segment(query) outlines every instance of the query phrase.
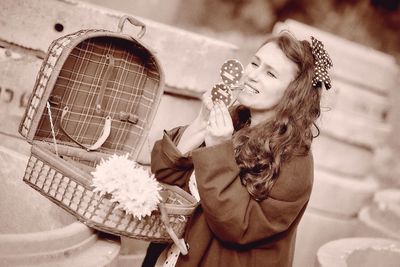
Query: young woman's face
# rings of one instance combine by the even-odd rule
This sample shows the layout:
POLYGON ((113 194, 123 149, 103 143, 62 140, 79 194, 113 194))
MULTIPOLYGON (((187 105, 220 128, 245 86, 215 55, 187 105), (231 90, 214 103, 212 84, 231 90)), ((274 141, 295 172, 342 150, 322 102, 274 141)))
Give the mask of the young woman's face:
POLYGON ((244 86, 244 90, 239 93, 238 100, 241 104, 250 108, 251 109, 261 111, 268 111, 273 109, 278 104, 290 82, 293 81, 297 74, 298 70, 297 65, 288 58, 278 46, 275 42, 270 42, 262 46, 253 57, 250 63, 246 66, 243 77, 244 86))

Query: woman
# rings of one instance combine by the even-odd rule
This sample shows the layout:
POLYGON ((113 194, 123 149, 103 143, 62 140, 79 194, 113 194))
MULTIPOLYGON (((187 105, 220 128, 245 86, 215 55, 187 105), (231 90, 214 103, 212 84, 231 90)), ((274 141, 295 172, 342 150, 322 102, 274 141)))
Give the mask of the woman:
MULTIPOLYGON (((331 88, 327 70, 332 64, 321 43, 313 38, 312 47, 308 41, 298 41, 286 32, 270 39, 258 50, 245 70, 243 79, 244 87, 237 98, 240 105, 234 106, 229 112, 223 103, 212 103, 209 96, 204 97, 203 106, 197 118, 187 127, 179 127, 164 133, 163 139, 156 142, 152 152, 152 170, 158 180, 165 183, 174 184, 188 190, 191 175, 194 169, 201 203, 188 223, 185 238, 190 247, 188 255, 180 255, 175 266, 291 266, 294 252, 296 229, 308 203, 313 183, 313 158, 310 150, 313 137, 313 126, 320 113, 321 87, 331 88)), ((157 245, 150 245, 144 265, 148 264, 151 254, 157 250, 157 245)))

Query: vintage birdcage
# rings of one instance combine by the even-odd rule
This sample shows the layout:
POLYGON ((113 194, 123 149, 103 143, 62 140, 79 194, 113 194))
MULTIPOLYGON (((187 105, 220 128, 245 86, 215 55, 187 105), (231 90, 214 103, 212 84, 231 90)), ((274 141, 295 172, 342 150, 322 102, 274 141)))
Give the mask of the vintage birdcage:
POLYGON ((153 52, 140 41, 147 28, 144 24, 132 17, 125 16, 120 19, 117 32, 102 30, 82 30, 62 37, 54 41, 50 46, 37 77, 36 83, 20 127, 19 131, 32 145, 31 155, 25 172, 24 181, 43 195, 75 216, 86 225, 109 233, 156 242, 169 242, 182 236, 187 221, 196 206, 196 200, 189 194, 175 186, 163 185, 163 203, 151 215, 139 220, 121 210, 106 196, 101 196, 93 192, 91 172, 101 159, 114 154, 123 154, 130 153, 132 159, 136 159, 146 139, 163 92, 164 78, 161 67, 153 52), (122 32, 126 20, 142 29, 135 38, 122 32))

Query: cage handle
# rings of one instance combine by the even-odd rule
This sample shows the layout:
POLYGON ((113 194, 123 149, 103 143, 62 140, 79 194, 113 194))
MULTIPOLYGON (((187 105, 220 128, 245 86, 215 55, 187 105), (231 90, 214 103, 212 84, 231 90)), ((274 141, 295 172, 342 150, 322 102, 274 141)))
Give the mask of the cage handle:
POLYGON ((109 115, 105 117, 105 122, 102 130, 102 134, 100 136, 94 144, 90 146, 85 145, 81 143, 71 136, 66 130, 63 124, 64 118, 66 114, 67 114, 69 110, 68 106, 65 106, 63 109, 60 120, 59 124, 60 128, 66 136, 76 143, 77 144, 88 151, 96 150, 102 146, 109 136, 111 132, 111 124, 112 120, 110 115, 109 117, 109 115))
POLYGON ((188 253, 188 246, 184 239, 182 238, 179 239, 173 229, 169 222, 168 214, 164 203, 160 202, 158 205, 161 215, 161 219, 168 233, 175 244, 179 249, 182 255, 187 255, 188 253))
POLYGON ((107 67, 103 78, 101 83, 99 93, 96 99, 96 104, 95 102, 96 107, 96 111, 97 113, 101 113, 102 111, 102 104, 106 88, 111 76, 113 70, 115 66, 115 61, 114 57, 110 54, 107 54, 106 57, 106 61, 107 59, 106 65, 107 67))
POLYGON ((146 30, 146 26, 144 23, 133 17, 131 16, 125 15, 121 17, 119 22, 118 27, 119 32, 122 32, 124 24, 125 24, 126 20, 128 20, 132 25, 136 26, 141 27, 141 29, 139 33, 137 34, 137 38, 139 39, 145 34, 146 30))

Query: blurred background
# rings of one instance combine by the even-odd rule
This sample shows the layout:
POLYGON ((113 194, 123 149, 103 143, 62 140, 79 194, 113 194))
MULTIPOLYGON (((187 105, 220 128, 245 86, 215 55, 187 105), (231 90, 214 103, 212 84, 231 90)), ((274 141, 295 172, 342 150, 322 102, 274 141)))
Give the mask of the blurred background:
MULTIPOLYGON (((277 22, 292 19, 333 34, 337 36, 383 52, 393 57, 398 64, 400 60, 400 0, 328 0, 324 1, 310 0, 200 0, 138 1, 116 0, 112 2, 104 0, 85 0, 85 1, 143 17, 180 28, 234 44, 240 49, 235 53, 235 57, 245 63, 254 52, 272 31, 277 22)), ((389 187, 395 184, 400 185, 399 177, 400 171, 395 163, 400 161, 400 139, 396 137, 400 130, 400 118, 395 115, 400 115, 400 90, 397 86, 389 90, 390 98, 388 96, 390 108, 389 120, 392 128, 391 133, 387 138, 387 145, 391 148, 379 150, 379 160, 383 161, 390 165, 379 171, 384 181, 389 187)), ((372 64, 370 69, 372 72, 374 67, 372 64)), ((368 53, 363 56, 368 57, 368 53)))
MULTIPOLYGON (((2 0, 0 14, 0 176, 4 183, 0 190, 0 266, 54 266, 54 262, 48 262, 49 254, 59 266, 139 266, 147 246, 146 242, 123 238, 115 243, 89 229, 63 210, 23 183, 22 178, 30 152, 30 146, 19 134, 17 130, 29 101, 36 77, 51 41, 62 36, 85 28, 115 30, 121 16, 129 13, 147 24, 147 31, 142 40, 153 49, 163 66, 166 77, 165 91, 147 141, 141 152, 140 160, 143 165, 149 165, 149 152, 154 141, 161 137, 162 130, 187 123, 196 115, 200 106, 199 96, 218 81, 219 66, 227 59, 236 58, 246 64, 250 57, 270 34, 289 28, 298 38, 305 39, 312 35, 323 41, 334 62, 332 73, 333 89, 324 92, 323 111, 320 122, 321 135, 313 144, 316 169, 314 187, 309 206, 299 227, 294 266, 397 266, 400 261, 400 120, 400 82, 399 73, 400 51, 400 0, 297 0, 115 0, 111 1, 103 0, 2 0)), ((135 28, 126 26, 123 30, 135 36, 135 28)))
POLYGON ((400 1, 394 0, 328 0, 324 1, 308 0, 238 0, 234 1, 222 0, 189 0, 183 1, 179 0, 159 1, 152 0, 148 1, 135 1, 117 0, 112 2, 104 0, 85 0, 88 2, 115 9, 199 33, 238 44, 242 49, 253 44, 256 48, 258 38, 265 39, 266 35, 270 34, 276 22, 290 18, 335 34, 349 40, 354 41, 387 53, 399 58, 400 42, 398 33, 400 26, 400 1))

